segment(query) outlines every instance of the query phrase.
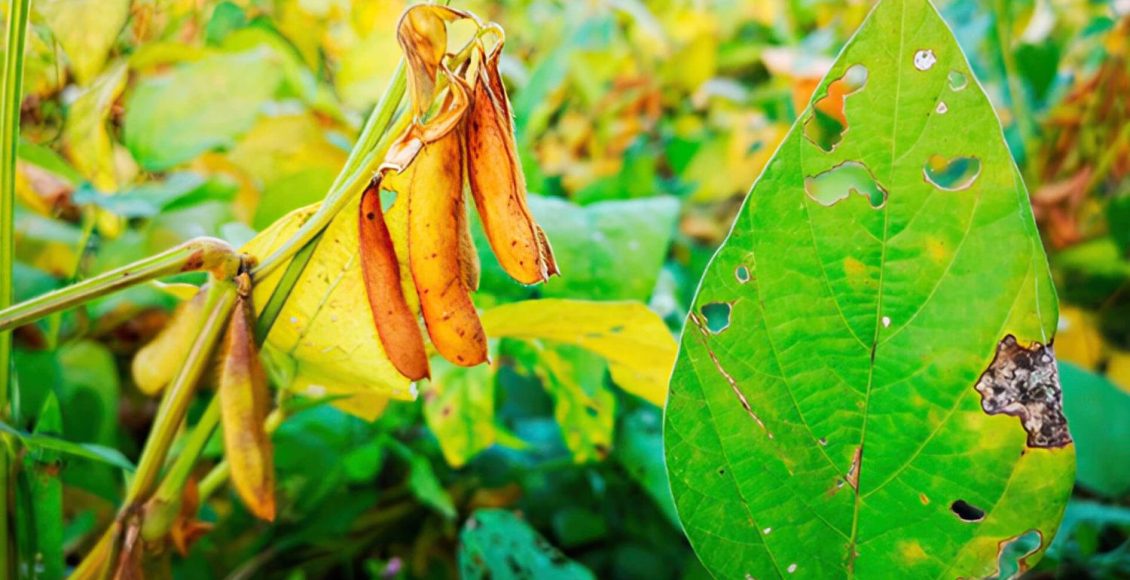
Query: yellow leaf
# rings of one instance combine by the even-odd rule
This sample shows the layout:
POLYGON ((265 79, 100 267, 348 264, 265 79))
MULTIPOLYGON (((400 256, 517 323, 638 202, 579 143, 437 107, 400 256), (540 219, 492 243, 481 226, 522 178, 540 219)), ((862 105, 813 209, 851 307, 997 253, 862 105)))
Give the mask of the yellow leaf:
POLYGON ((673 336, 660 317, 640 302, 598 302, 562 299, 547 299, 510 303, 485 311, 481 318, 488 337, 496 338, 542 339, 579 346, 607 359, 613 380, 622 388, 659 406, 665 403, 669 376, 674 364, 677 348, 673 336))
POLYGON ((1057 360, 1068 361, 1086 369, 1095 370, 1103 360, 1104 341, 1099 331, 1096 319, 1094 314, 1077 307, 1063 305, 1060 310, 1059 328, 1055 340, 1055 349, 1057 360))
MULTIPOLYGON (((343 410, 365 418, 378 414, 384 397, 414 401, 417 392, 411 382, 399 374, 383 351, 371 316, 360 267, 357 212, 359 199, 344 209, 331 223, 271 329, 266 342, 275 363, 281 355, 293 363, 291 389, 307 393, 352 394, 353 398, 337 402, 343 410)), ((291 236, 319 207, 314 205, 292 212, 261 233, 244 247, 243 251, 261 260, 291 236)), ((264 307, 285 271, 284 266, 255 284, 253 302, 258 310, 264 307)), ((393 224, 392 219, 403 219, 404 213, 396 210, 397 202, 387 215, 394 238, 405 229, 403 224, 393 224)))
POLYGON ((94 187, 101 191, 113 191, 117 189, 119 181, 116 169, 113 144, 108 129, 108 121, 112 106, 126 86, 127 66, 122 63, 111 68, 97 79, 90 88, 81 93, 69 109, 64 127, 63 136, 67 157, 81 174, 90 180, 94 187))
MULTIPOLYGON (((1107 365, 1106 377, 1124 391, 1130 393, 1130 352, 1120 350, 1112 349, 1107 365)), ((1058 353, 1059 341, 1057 336, 1056 348, 1058 353)))

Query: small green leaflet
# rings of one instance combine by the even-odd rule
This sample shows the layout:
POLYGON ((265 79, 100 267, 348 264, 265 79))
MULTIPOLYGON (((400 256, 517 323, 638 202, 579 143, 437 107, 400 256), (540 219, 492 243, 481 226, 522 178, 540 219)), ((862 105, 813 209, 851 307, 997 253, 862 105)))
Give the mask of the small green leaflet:
POLYGON ((1074 477, 1074 449, 1064 418, 1051 343, 1058 318, 1056 298, 1024 185, 1007 148, 998 120, 948 27, 928 0, 887 0, 880 2, 839 57, 746 200, 730 235, 707 268, 684 331, 665 415, 664 443, 673 496, 687 535, 705 566, 718 578, 812 577, 945 578, 1005 575, 1033 564, 1054 538, 1074 477))
POLYGON ((107 464, 132 473, 135 469, 134 465, 123 455, 115 449, 93 444, 71 442, 54 436, 40 433, 28 433, 13 427, 4 422, 0 421, 0 432, 16 437, 26 448, 34 450, 39 449, 58 452, 69 455, 107 464))

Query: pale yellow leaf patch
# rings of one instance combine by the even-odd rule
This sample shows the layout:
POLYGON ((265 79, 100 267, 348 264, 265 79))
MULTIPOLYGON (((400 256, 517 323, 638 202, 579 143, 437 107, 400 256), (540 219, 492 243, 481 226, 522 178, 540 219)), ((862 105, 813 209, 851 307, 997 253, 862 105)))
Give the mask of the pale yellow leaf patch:
MULTIPOLYGON (((394 368, 382 348, 370 313, 360 268, 357 212, 359 203, 355 201, 345 208, 331 223, 275 322, 267 339, 272 361, 284 357, 293 363, 291 390, 324 395, 353 394, 351 398, 333 402, 338 408, 364 418, 375 418, 384 407, 385 399, 415 400, 416 388, 394 368)), ((292 212, 261 233, 244 247, 243 251, 261 260, 292 235, 318 210, 317 204, 292 212)), ((261 312, 285 271, 283 266, 264 279, 255 281, 254 304, 261 312)), ((390 230, 400 233, 404 229, 390 224, 390 230)))
POLYGON ((640 302, 598 302, 562 299, 546 299, 510 303, 482 312, 481 320, 489 338, 541 339, 575 345, 599 355, 607 360, 612 378, 621 388, 659 406, 665 403, 668 380, 674 364, 677 348, 673 336, 660 317, 640 302))

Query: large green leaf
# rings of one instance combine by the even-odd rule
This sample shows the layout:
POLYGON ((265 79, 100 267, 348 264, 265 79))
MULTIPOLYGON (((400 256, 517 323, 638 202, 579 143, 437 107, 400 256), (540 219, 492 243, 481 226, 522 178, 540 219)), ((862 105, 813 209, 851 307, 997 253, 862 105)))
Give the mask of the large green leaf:
POLYGON ((1063 420, 1051 342, 1056 327, 1057 303, 1024 186, 1003 139, 999 122, 947 26, 927 0, 888 0, 878 5, 842 53, 744 203, 733 230, 705 273, 682 339, 665 419, 665 449, 675 501, 686 532, 702 561, 717 577, 979 577, 997 574, 998 552, 1033 530, 1041 543, 1023 563, 1031 564, 1052 539, 1072 485, 1074 452, 1063 420))
POLYGON ((124 142, 143 168, 152 171, 163 170, 192 159, 200 154, 213 149, 233 146, 235 138, 251 128, 265 103, 274 95, 284 77, 277 56, 267 49, 259 48, 239 53, 213 56, 178 67, 168 74, 146 78, 139 82, 127 103, 124 124, 124 142))
POLYGON ((1061 363, 1059 366, 1064 387, 1064 401, 1065 411, 1071 422, 1072 434, 1078 445, 1078 483, 1090 490, 1111 498, 1119 498, 1130 494, 1130 445, 1110 443, 1130 441, 1130 394, 1122 390, 1105 378, 1071 364, 1061 363))

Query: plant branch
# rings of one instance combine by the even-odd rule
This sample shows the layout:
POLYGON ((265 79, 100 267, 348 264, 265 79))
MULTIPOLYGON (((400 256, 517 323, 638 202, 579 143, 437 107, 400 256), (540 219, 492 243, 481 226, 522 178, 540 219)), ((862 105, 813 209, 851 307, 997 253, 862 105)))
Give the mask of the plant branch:
MULTIPOLYGON (((0 309, 6 308, 13 301, 13 286, 14 242, 13 225, 16 163, 18 152, 24 57, 30 0, 14 0, 8 3, 8 17, 6 37, 6 55, 0 92, 2 112, 0 116, 0 147, 2 154, 0 161, 0 254, 0 309)), ((10 534, 8 501, 11 476, 12 454, 7 435, 0 438, 0 573, 14 578, 16 567, 10 534)), ((6 418, 10 390, 13 383, 11 344, 11 333, 0 329, 0 418, 6 418)))
POLYGON ((149 494, 164 463, 170 446, 178 430, 194 394, 196 386, 229 319, 237 294, 235 283, 229 280, 214 280, 208 294, 205 310, 210 312, 186 357, 185 363, 171 383, 166 388, 151 431, 146 441, 135 475, 130 483, 123 506, 124 511, 149 494))
POLYGON ((383 153, 375 156, 373 149, 388 131, 406 91, 407 81, 406 68, 402 59, 389 86, 366 123, 342 170, 335 179, 326 198, 315 214, 289 239, 264 260, 252 273, 255 280, 266 277, 309 244, 316 243, 319 235, 348 203, 363 190, 375 170, 374 159, 383 158, 383 153))
POLYGON ((178 273, 203 270, 211 270, 218 278, 227 279, 239 268, 240 256, 224 241, 207 237, 193 239, 164 252, 51 292, 0 311, 0 331, 5 331, 34 321, 55 312, 64 310, 108 294, 161 277, 178 273))

